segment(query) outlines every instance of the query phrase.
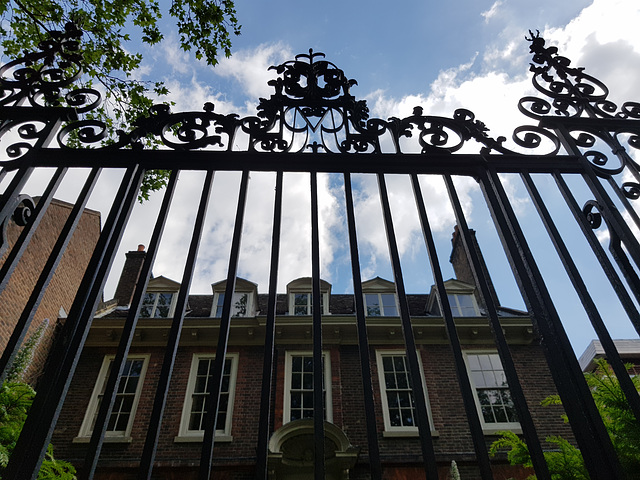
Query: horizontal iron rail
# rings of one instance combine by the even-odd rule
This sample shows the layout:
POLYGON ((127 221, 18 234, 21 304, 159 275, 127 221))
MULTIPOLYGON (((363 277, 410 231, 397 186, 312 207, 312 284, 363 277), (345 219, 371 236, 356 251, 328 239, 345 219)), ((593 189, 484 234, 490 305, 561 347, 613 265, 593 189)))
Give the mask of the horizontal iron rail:
POLYGON ((543 156, 539 155, 509 155, 451 154, 447 153, 407 154, 384 153, 380 154, 284 153, 238 152, 195 150, 184 151, 168 150, 92 150, 89 156, 85 150, 50 148, 39 150, 35 156, 0 163, 0 165, 9 169, 27 165, 31 167, 78 167, 127 168, 137 163, 146 169, 164 169, 171 170, 176 168, 176 156, 179 156, 179 169, 184 170, 204 170, 229 171, 248 170, 252 171, 319 172, 382 173, 391 174, 400 173, 470 175, 475 176, 479 169, 490 167, 500 173, 519 173, 523 168, 532 173, 549 173, 556 170, 562 173, 583 173, 584 167, 580 161, 581 157, 576 155, 543 156))

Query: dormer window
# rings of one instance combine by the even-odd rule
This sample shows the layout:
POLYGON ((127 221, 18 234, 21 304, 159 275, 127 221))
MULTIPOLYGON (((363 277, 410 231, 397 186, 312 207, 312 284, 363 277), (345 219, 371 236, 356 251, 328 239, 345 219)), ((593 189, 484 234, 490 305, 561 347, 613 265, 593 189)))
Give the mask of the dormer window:
POLYGON ((447 295, 451 308, 453 317, 474 317, 481 316, 474 296, 470 294, 449 294, 447 295))
POLYGON ((384 294, 377 293, 373 294, 365 294, 366 312, 366 316, 398 316, 398 309, 396 303, 396 298, 395 294, 384 294))
MULTIPOLYGON (((297 315, 299 316, 312 315, 313 311, 312 283, 312 279, 307 277, 298 279, 291 282, 287 285, 287 291, 289 299, 289 315, 297 315)), ((320 280, 322 315, 327 315, 329 312, 329 302, 331 286, 327 281, 320 280)))
POLYGON ((149 280, 146 291, 143 297, 140 309, 140 318, 169 318, 174 315, 175 305, 180 285, 181 284, 161 276, 149 280))
POLYGON ((174 295, 173 293, 165 292, 151 293, 147 292, 144 296, 140 313, 140 317, 147 318, 165 318, 169 317, 174 295))
MULTIPOLYGON (((447 292, 447 296, 451 309, 452 317, 479 317, 481 314, 475 295, 475 286, 455 279, 449 279, 443 283, 447 292)), ((432 287, 428 303, 428 310, 431 314, 438 315, 442 315, 438 304, 435 286, 432 287)))
MULTIPOLYGON (((241 278, 237 278, 231 304, 231 317, 251 317, 255 316, 257 292, 257 285, 254 283, 241 278)), ((226 288, 226 281, 223 280, 212 285, 214 296, 211 314, 213 318, 221 318, 225 296, 226 288)))
MULTIPOLYGON (((250 310, 249 305, 249 293, 245 292, 234 292, 232 300, 231 311, 231 317, 247 317, 250 310)), ((216 299, 214 317, 219 318, 222 316, 222 312, 225 295, 223 291, 222 293, 215 294, 216 299)))
POLYGON ((379 277, 375 278, 362 283, 362 289, 364 294, 366 313, 367 316, 398 316, 398 307, 394 283, 379 277))

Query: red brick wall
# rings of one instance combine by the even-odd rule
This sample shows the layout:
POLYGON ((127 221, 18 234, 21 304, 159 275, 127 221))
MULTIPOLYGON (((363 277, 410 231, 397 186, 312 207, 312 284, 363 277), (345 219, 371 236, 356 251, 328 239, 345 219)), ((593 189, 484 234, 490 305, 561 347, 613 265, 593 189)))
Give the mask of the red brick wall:
MULTIPOLYGON (((439 434, 433 439, 442 479, 446 479, 452 458, 456 460, 465 480, 480 478, 474 463, 475 456, 449 345, 427 345, 419 346, 435 428, 439 434)), ((239 354, 238 371, 230 443, 216 442, 214 460, 220 478, 250 478, 255 459, 259 414, 263 349, 259 347, 234 347, 229 350, 239 354)), ((332 395, 334 423, 344 431, 352 444, 361 447, 361 459, 365 463, 353 471, 352 478, 366 477, 367 443, 359 357, 357 346, 326 346, 331 356, 332 395)), ((201 443, 175 443, 174 438, 178 434, 189 371, 194 353, 211 353, 213 349, 186 347, 180 349, 175 362, 174 375, 166 407, 156 459, 158 467, 155 471, 163 478, 175 478, 178 470, 182 479, 194 477, 199 460, 201 443)), ((53 438, 58 456, 81 464, 86 445, 70 442, 78 433, 104 355, 113 352, 107 349, 91 348, 84 352, 80 362, 53 438)), ((540 348, 536 346, 513 346, 512 351, 528 402, 541 438, 553 434, 570 437, 570 431, 560 418, 562 407, 541 407, 539 401, 555 391, 540 348)), ((122 475, 126 468, 135 468, 142 451, 156 384, 164 352, 161 347, 143 349, 134 347, 132 353, 151 355, 142 395, 135 418, 131 444, 105 444, 101 459, 101 470, 107 475, 122 475)), ((374 347, 371 348, 372 374, 380 451, 386 478, 420 478, 416 472, 422 472, 419 440, 415 438, 391 438, 382 436, 384 428, 374 347)), ((275 430, 282 425, 285 348, 278 348, 275 402, 272 409, 275 430)), ((495 470, 496 478, 525 478, 530 472, 505 465, 505 458, 496 460, 495 470)), ((497 437, 487 436, 487 444, 497 437)))
MULTIPOLYGON (((100 233, 100 216, 98 212, 85 210, 75 232, 35 315, 27 337, 42 323, 44 319, 49 319, 49 325, 46 329, 34 356, 32 363, 25 376, 26 381, 36 382, 48 355, 61 306, 68 313, 73 300, 100 233)), ((5 348, 24 307, 72 208, 70 204, 54 200, 50 205, 7 286, 0 296, 0 350, 5 348)), ((14 244, 23 229, 10 220, 7 231, 10 248, 14 244)), ((0 260, 0 265, 4 264, 8 251, 0 260)))

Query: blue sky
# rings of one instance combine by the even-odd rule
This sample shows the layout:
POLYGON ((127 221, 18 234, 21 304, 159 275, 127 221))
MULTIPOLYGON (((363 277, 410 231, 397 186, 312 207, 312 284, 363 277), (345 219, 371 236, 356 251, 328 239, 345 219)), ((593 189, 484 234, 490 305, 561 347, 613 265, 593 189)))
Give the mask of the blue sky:
MULTIPOLYGON (((166 42, 153 48, 142 48, 144 63, 136 75, 142 80, 164 80, 172 92, 169 99, 177 103, 173 110, 199 110, 210 100, 220 113, 254 114, 258 98, 270 95, 268 67, 287 61, 313 47, 359 83, 351 93, 367 101, 373 117, 408 116, 416 105, 424 106, 425 114, 451 116, 456 108, 470 108, 491 130, 492 136, 510 136, 514 127, 530 122, 517 111, 517 99, 533 92, 529 78, 528 29, 537 29, 565 55, 610 86, 613 100, 640 100, 640 38, 636 32, 640 21, 640 4, 635 0, 523 1, 507 0, 431 2, 419 1, 381 2, 329 1, 321 2, 240 0, 236 5, 243 35, 234 38, 233 56, 212 68, 179 50, 170 19, 166 19, 166 42)), ((503 178, 543 269, 578 354, 594 336, 557 260, 519 179, 503 178)), ((239 174, 217 174, 192 292, 211 293, 211 284, 225 277, 239 174)), ((336 175, 323 175, 320 180, 322 232, 322 277, 332 283, 335 294, 352 291, 349 265, 341 178, 336 175)), ((274 175, 252 173, 248 212, 240 264, 240 275, 259 284, 259 291, 266 293, 274 175)), ((308 175, 286 175, 280 291, 294 278, 309 275, 308 175)), ((388 180, 409 293, 427 293, 432 281, 406 177, 392 176, 388 180)), ((472 179, 459 178, 455 180, 471 226, 476 229, 503 305, 524 308, 477 185, 472 179)), ((374 177, 356 176, 356 200, 363 278, 391 277, 374 177)), ((184 171, 179 187, 182 200, 176 204, 153 272, 179 281, 190 234, 202 174, 184 171)), ((448 260, 454 223, 444 188, 439 178, 422 178, 445 278, 453 276, 448 260)), ((583 243, 576 241, 572 247, 589 282, 595 286, 614 337, 636 337, 602 277, 596 272, 583 243)), ((162 195, 156 193, 148 204, 136 207, 107 287, 106 297, 113 293, 126 251, 147 243, 162 195)), ((121 172, 107 172, 89 206, 107 212, 109 193, 121 172)), ((568 214, 560 210, 557 219, 570 238, 578 238, 568 214)), ((539 186, 552 202, 558 201, 555 188, 539 178, 539 186)), ((63 191, 70 200, 79 188, 77 182, 68 181, 63 191)), ((30 183, 34 194, 43 187, 42 176, 30 183)))

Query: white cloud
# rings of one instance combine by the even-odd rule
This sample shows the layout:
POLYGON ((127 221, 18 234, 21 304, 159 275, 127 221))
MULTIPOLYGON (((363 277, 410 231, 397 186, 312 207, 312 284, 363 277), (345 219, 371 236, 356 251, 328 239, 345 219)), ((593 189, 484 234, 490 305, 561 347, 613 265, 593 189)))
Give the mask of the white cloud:
POLYGON ((485 22, 489 22, 489 20, 495 17, 499 12, 499 8, 504 3, 500 0, 496 0, 493 4, 490 8, 490 9, 481 13, 481 16, 485 18, 485 22))
POLYGON ((214 73, 221 76, 234 78, 240 85, 243 90, 254 102, 259 98, 269 96, 272 92, 272 88, 266 83, 277 76, 273 70, 269 70, 270 66, 280 64, 294 56, 290 46, 279 43, 277 44, 263 44, 253 49, 236 51, 231 57, 221 59, 218 65, 212 69, 214 73))

